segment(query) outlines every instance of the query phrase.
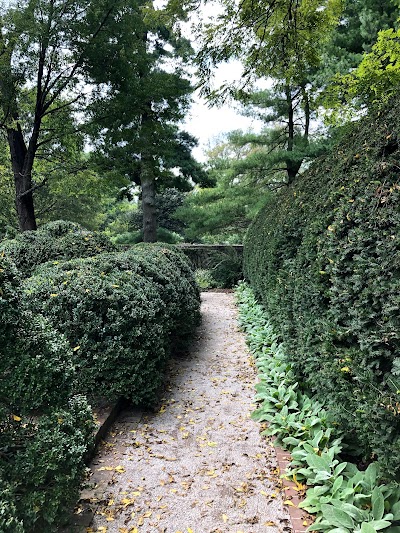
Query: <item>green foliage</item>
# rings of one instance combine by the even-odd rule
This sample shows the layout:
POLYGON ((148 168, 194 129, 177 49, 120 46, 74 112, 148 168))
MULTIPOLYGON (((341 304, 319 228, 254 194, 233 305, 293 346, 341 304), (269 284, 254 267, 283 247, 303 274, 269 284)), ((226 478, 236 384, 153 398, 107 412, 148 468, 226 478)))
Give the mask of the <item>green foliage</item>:
MULTIPOLYGON (((30 531, 35 532, 52 531, 66 506, 76 499, 80 482, 84 472, 84 458, 91 443, 91 434, 94 428, 89 406, 83 398, 70 399, 75 385, 75 370, 71 362, 72 351, 65 338, 42 316, 23 309, 22 302, 23 298, 20 275, 13 263, 3 253, 0 258, 0 476, 5 484, 0 491, 0 530, 14 532, 30 531), (12 500, 7 514, 3 508, 12 500)), ((56 235, 61 227, 53 228, 56 235)))
POLYGON ((240 146, 232 140, 235 132, 231 132, 227 137, 223 138, 212 148, 208 152, 208 159, 206 167, 210 177, 215 182, 215 186, 211 188, 196 188, 186 196, 182 206, 178 208, 175 216, 183 223, 185 228, 184 233, 186 240, 192 242, 237 244, 242 242, 244 234, 251 221, 262 206, 269 193, 265 186, 266 180, 258 181, 256 176, 250 171, 237 168, 240 164, 249 154, 250 149, 248 145, 240 146), (260 195, 254 194, 255 186, 259 188, 260 195))
POLYGON ((217 286, 216 282, 211 271, 207 269, 196 269, 195 272, 195 277, 196 283, 198 286, 200 290, 202 290, 214 288, 217 286))
POLYGON ((28 311, 20 312, 18 318, 18 326, 13 328, 13 336, 8 339, 3 339, 1 350, 0 373, 3 382, 0 391, 0 402, 6 403, 11 409, 17 409, 19 413, 28 413, 33 410, 46 410, 52 407, 64 405, 73 392, 75 380, 75 368, 71 365, 72 351, 64 336, 57 332, 43 316, 35 315, 28 311))
POLYGON ((20 285, 21 281, 19 272, 12 261, 8 257, 3 254, 0 254, 0 339, 3 341, 13 335, 13 327, 17 320, 18 314, 18 306, 21 294, 20 285))
MULTIPOLYGON (((15 531, 39 533, 43 531, 54 531, 61 516, 76 499, 84 470, 84 458, 91 440, 94 427, 91 411, 85 399, 80 397, 74 397, 63 408, 55 409, 45 415, 33 418, 29 416, 21 417, 4 407, 0 407, 0 447, 5 452, 0 455, 0 471, 2 479, 10 487, 7 497, 12 500, 15 509, 11 506, 10 511, 15 513, 15 531), (23 528, 18 527, 22 521, 23 528)), ((12 523, 13 518, 7 519, 12 523)))
POLYGON ((5 484, 3 480, 0 480, 0 530, 4 533, 24 533, 22 523, 17 516, 17 512, 14 501, 14 495, 11 489, 5 484))
POLYGON ((357 68, 350 73, 342 75, 336 75, 322 96, 323 105, 328 108, 327 119, 334 123, 357 114, 361 108, 377 103, 383 105, 398 92, 398 88, 400 84, 400 31, 392 28, 379 32, 377 40, 369 53, 364 55, 357 68))
POLYGON ((344 435, 319 402, 300 391, 284 348, 275 334, 263 308, 257 303, 253 293, 247 286, 241 285, 236 293, 239 304, 240 323, 247 336, 247 341, 254 356, 259 373, 256 398, 259 406, 252 416, 257 420, 268 422, 264 434, 276 436, 279 444, 290 451, 292 459, 286 474, 295 481, 299 489, 308 487, 305 500, 299 506, 318 516, 316 521, 308 531, 327 531, 340 533, 387 531, 391 533, 398 533, 398 527, 392 527, 392 520, 398 520, 400 513, 400 486, 395 483, 383 484, 377 464, 372 462, 365 471, 361 471, 353 464, 341 461, 340 454, 343 447, 342 439, 344 435))
POLYGON ((106 251, 110 251, 114 249, 108 238, 99 233, 86 231, 83 227, 71 222, 55 221, 47 224, 35 231, 31 231, 20 234, 12 240, 6 240, 0 243, 0 253, 5 253, 16 265, 19 270, 25 277, 32 274, 36 266, 51 260, 65 260, 77 257, 89 257, 106 251))
POLYGON ((186 343, 199 318, 199 302, 198 293, 191 270, 186 261, 177 251, 163 247, 139 247, 126 252, 100 255, 92 258, 75 260, 54 265, 48 264, 37 269, 36 275, 25 282, 26 307, 47 316, 55 327, 66 336, 74 350, 73 364, 77 367, 78 391, 94 396, 116 397, 125 396, 137 403, 153 402, 162 380, 165 363, 172 347, 176 349, 186 343))
POLYGON ((267 8, 263 1, 246 1, 241 3, 239 7, 226 0, 221 2, 224 9, 213 24, 206 26, 203 46, 200 55, 200 63, 202 78, 205 84, 210 76, 210 67, 233 57, 242 59, 245 66, 244 76, 247 81, 255 76, 270 76, 276 79, 283 80, 289 85, 297 85, 299 81, 303 81, 307 72, 319 63, 322 45, 328 38, 333 28, 337 25, 342 8, 342 2, 338 0, 304 0, 294 4, 289 0, 278 1, 267 8))
POLYGON ((279 192, 260 214, 248 232, 245 245, 245 274, 270 313, 271 319, 290 354, 295 375, 304 390, 310 390, 321 400, 327 400, 327 406, 348 437, 348 450, 362 455, 367 462, 373 457, 378 459, 386 475, 397 475, 400 463, 399 446, 400 439, 398 381, 398 357, 400 342, 398 323, 400 284, 397 267, 400 261, 400 229, 398 169, 399 101, 394 99, 387 108, 358 123, 329 156, 316 163, 291 186, 279 192))

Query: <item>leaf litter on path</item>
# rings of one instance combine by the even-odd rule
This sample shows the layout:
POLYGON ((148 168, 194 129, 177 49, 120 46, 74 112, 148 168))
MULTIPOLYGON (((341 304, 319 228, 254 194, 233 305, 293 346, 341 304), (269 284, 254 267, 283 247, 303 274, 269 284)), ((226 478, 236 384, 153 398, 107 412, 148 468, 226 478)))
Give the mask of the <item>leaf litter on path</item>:
POLYGON ((140 421, 128 410, 124 412, 94 462, 93 470, 107 470, 110 478, 106 493, 90 527, 89 533, 272 533, 291 531, 288 513, 283 504, 274 451, 260 435, 258 424, 249 418, 254 406, 255 370, 246 348, 243 336, 238 330, 232 294, 207 292, 202 295, 202 308, 203 322, 190 356, 171 360, 168 373, 168 385, 157 410, 143 414, 140 421))

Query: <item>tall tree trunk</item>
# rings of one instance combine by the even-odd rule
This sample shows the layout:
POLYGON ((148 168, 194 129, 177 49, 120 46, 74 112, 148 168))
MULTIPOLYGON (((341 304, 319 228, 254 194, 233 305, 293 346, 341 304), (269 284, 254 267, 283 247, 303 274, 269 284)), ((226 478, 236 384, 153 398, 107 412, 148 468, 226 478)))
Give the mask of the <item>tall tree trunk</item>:
MULTIPOLYGON (((291 153, 294 151, 295 125, 294 118, 294 110, 292 94, 291 88, 288 86, 286 86, 285 90, 288 109, 288 134, 287 151, 291 153)), ((298 173, 301 166, 301 161, 299 162, 288 158, 286 161, 286 170, 289 184, 293 182, 298 173)))
POLYGON ((34 230, 37 228, 34 208, 32 178, 32 171, 33 157, 31 165, 31 159, 28 155, 28 150, 25 143, 20 125, 17 122, 17 129, 8 128, 7 131, 8 142, 10 150, 13 175, 15 187, 15 202, 20 229, 21 231, 34 230))
POLYGON ((144 242, 156 242, 157 238, 157 217, 155 197, 155 182, 152 161, 148 158, 142 155, 141 170, 142 205, 143 217, 143 238, 144 242))

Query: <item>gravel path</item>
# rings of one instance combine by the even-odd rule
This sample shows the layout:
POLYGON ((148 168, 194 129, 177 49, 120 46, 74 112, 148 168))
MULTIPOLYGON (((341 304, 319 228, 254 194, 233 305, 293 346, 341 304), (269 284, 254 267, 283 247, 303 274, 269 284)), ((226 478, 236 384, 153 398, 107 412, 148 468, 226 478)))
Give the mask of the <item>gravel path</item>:
POLYGON ((95 476, 108 472, 109 478, 90 528, 85 531, 115 533, 272 533, 292 531, 286 510, 276 487, 277 473, 274 452, 260 436, 258 424, 250 419, 256 376, 244 343, 243 335, 238 331, 233 295, 221 293, 202 293, 203 321, 190 357, 172 360, 167 389, 158 412, 137 414, 134 410, 124 412, 107 441, 93 461, 92 468, 95 476))

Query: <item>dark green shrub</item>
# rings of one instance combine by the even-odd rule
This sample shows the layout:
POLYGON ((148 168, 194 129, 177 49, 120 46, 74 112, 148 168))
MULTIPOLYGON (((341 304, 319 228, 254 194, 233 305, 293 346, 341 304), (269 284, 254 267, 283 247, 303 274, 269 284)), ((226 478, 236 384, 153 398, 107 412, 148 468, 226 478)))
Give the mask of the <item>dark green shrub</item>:
POLYGON ((75 379, 75 369, 72 364, 72 350, 64 336, 53 328, 49 321, 41 315, 35 315, 31 312, 25 311, 19 316, 18 324, 14 329, 14 334, 8 342, 3 342, 0 349, 0 374, 1 378, 0 399, 10 407, 17 409, 21 413, 28 413, 34 410, 46 410, 52 407, 65 405, 68 399, 72 395, 75 379))
POLYGON ((0 531, 15 533, 52 531, 65 506, 76 498, 79 485, 84 472, 84 459, 90 446, 93 422, 89 407, 84 399, 70 399, 75 381, 75 369, 70 362, 72 351, 65 338, 42 316, 22 309, 20 278, 15 266, 5 257, 0 257, 0 477, 3 481, 0 490, 0 531))
POLYGON ((0 253, 0 346, 4 344, 9 338, 13 336, 14 327, 18 317, 18 309, 21 293, 21 287, 20 289, 21 280, 20 275, 13 262, 8 259, 5 255, 0 253))
POLYGON ((0 531, 3 533, 24 533, 22 522, 18 519, 15 504, 15 495, 12 489, 0 478, 0 531))
POLYGON ((212 269, 212 275, 215 280, 217 288, 232 288, 243 278, 242 257, 234 249, 217 253, 214 258, 215 264, 212 269))
POLYGON ((39 231, 46 234, 51 237, 58 237, 63 236, 69 233, 79 234, 83 232, 87 232, 87 230, 77 223, 69 221, 61 220, 52 221, 40 226, 39 231))
POLYGON ((54 531, 58 521, 71 504, 76 501, 84 470, 84 458, 91 440, 94 427, 91 411, 85 399, 81 397, 75 397, 70 400, 66 406, 35 418, 21 417, 8 409, 0 408, 0 471, 1 477, 8 486, 13 488, 7 493, 13 495, 12 500, 15 507, 14 515, 19 523, 23 523, 24 531, 41 533, 45 531, 54 531))
POLYGON ((0 254, 3 253, 13 261, 23 276, 30 276, 37 266, 51 260, 67 260, 80 257, 90 257, 103 252, 115 250, 110 241, 102 234, 88 231, 77 224, 63 221, 57 221, 46 224, 36 231, 28 231, 18 235, 15 239, 2 241, 0 245, 0 254))
POLYGON ((399 356, 400 352, 400 188, 398 177, 400 122, 400 102, 394 101, 388 109, 358 123, 332 154, 317 162, 292 185, 279 193, 260 214, 249 230, 245 244, 245 273, 263 302, 290 355, 297 378, 303 386, 328 403, 338 422, 349 436, 348 442, 368 460, 377 457, 388 473, 398 474, 400 462, 399 356))
POLYGON ((124 395, 137 403, 153 401, 162 380, 164 367, 173 342, 185 341, 198 323, 199 311, 199 299, 192 272, 184 259, 175 251, 155 246, 141 246, 127 252, 106 254, 87 259, 75 260, 55 265, 45 265, 38 269, 36 275, 25 282, 26 306, 38 313, 43 313, 68 339, 74 351, 73 363, 76 367, 78 379, 78 390, 91 395, 113 397, 124 395))

